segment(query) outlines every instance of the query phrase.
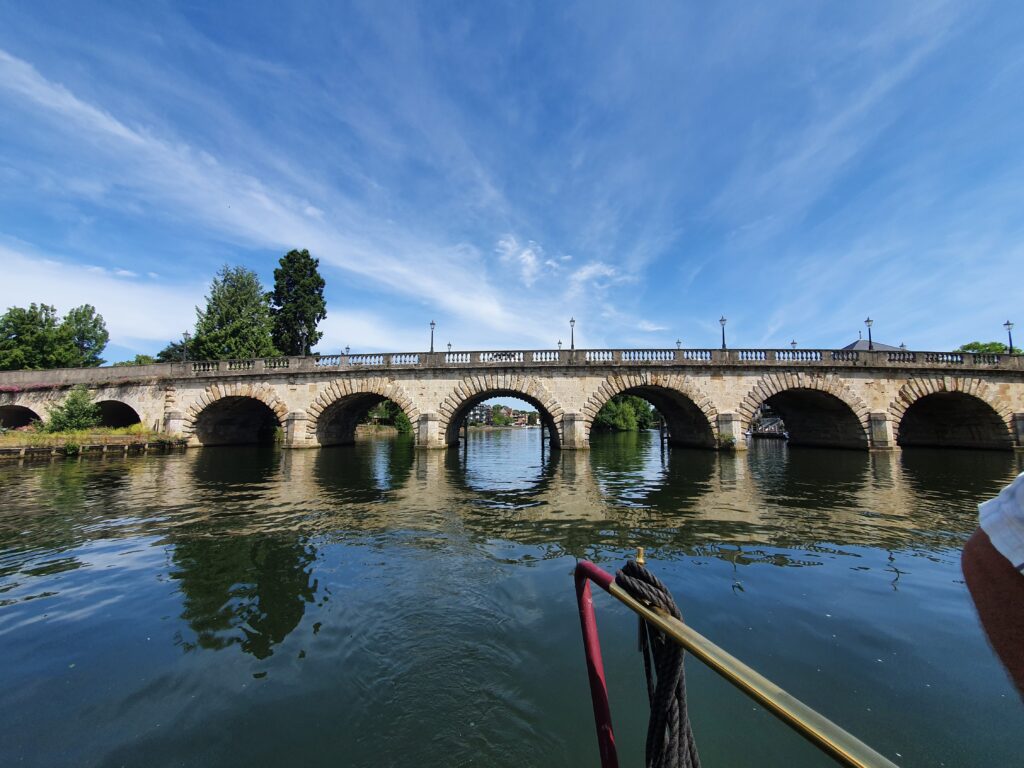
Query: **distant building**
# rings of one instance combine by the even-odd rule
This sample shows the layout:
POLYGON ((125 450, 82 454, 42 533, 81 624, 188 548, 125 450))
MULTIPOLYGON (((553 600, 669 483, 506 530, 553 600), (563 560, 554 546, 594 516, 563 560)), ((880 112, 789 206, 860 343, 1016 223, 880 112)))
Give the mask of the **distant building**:
MULTIPOLYGON (((869 351, 869 342, 863 338, 843 347, 843 350, 869 351)), ((871 348, 876 351, 901 351, 901 347, 896 347, 875 341, 871 342, 871 348)))
POLYGON ((477 424, 492 425, 492 411, 490 407, 483 404, 479 404, 471 408, 467 418, 471 424, 477 424))

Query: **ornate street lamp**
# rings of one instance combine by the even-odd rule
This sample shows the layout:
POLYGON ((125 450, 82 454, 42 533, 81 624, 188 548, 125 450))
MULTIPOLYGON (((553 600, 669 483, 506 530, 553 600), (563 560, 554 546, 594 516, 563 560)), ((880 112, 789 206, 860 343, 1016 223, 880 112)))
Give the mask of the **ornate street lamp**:
POLYGON ((350 347, 347 345, 346 344, 345 351, 345 355, 348 356, 350 351, 350 347))
POLYGON ((868 316, 864 322, 868 330, 869 342, 868 350, 871 351, 873 350, 873 344, 871 330, 873 324, 873 320, 868 316))
POLYGON ((676 345, 677 349, 681 349, 681 340, 679 339, 676 340, 676 345))
POLYGON ((557 343, 558 349, 561 350, 562 348, 562 341, 559 339, 557 343))
POLYGON ((721 326, 722 338, 722 342, 721 347, 723 351, 727 349, 725 333, 725 328, 727 321, 723 314, 719 321, 721 326))
POLYGON ((435 321, 431 319, 430 326, 431 331, 430 342, 430 353, 434 353, 434 332, 436 325, 435 321))
POLYGON ((1012 331, 1014 323, 1008 320, 1002 325, 1006 330, 1008 334, 1008 354, 1013 354, 1012 331))
POLYGON ((188 345, 190 338, 190 333, 186 331, 183 333, 182 356, 183 363, 188 361, 188 345))
POLYGON ((448 342, 447 345, 447 349, 450 354, 452 347, 452 346, 451 342, 448 342))
POLYGON ((574 331, 575 321, 574 317, 570 319, 570 326, 571 336, 570 349, 574 350, 574 331))
POLYGON ((790 342, 791 349, 795 350, 796 349, 798 345, 796 340, 795 339, 790 342))

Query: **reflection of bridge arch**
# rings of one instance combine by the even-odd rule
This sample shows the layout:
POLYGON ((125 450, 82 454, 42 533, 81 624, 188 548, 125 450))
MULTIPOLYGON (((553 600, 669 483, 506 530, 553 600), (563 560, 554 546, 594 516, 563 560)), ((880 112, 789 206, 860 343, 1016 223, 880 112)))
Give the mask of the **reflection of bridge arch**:
POLYGON ((129 404, 119 400, 107 399, 96 403, 100 410, 100 425, 104 427, 118 428, 127 427, 141 422, 141 418, 137 410, 129 404))
POLYGON ((902 446, 956 447, 1010 449, 1013 445, 1012 410, 1000 401, 995 391, 985 382, 972 377, 955 376, 951 377, 921 377, 912 379, 902 386, 888 410, 892 419, 895 442, 902 446))
POLYGON ((445 445, 452 445, 458 442, 458 432, 463 420, 471 408, 487 399, 504 396, 523 400, 537 408, 542 424, 547 427, 554 447, 560 447, 562 442, 562 423, 563 409, 546 387, 536 378, 514 374, 490 373, 482 375, 464 378, 442 402, 439 408, 438 435, 442 435, 445 445))
POLYGON ((794 445, 809 445, 826 447, 869 448, 869 409, 862 399, 848 389, 840 378, 830 374, 774 373, 763 377, 750 391, 738 408, 742 430, 747 431, 759 407, 767 403, 781 416, 789 434, 789 442, 794 445))
POLYGON ((651 403, 665 419, 671 441, 677 444, 698 447, 715 447, 718 438, 717 409, 706 394, 692 378, 684 375, 661 374, 655 371, 640 371, 623 375, 615 374, 607 377, 590 397, 583 408, 585 437, 589 439, 591 428, 599 411, 614 396, 620 394, 631 394, 639 396, 651 403))
POLYGON ((272 438, 274 430, 285 425, 288 408, 272 388, 266 385, 232 384, 209 386, 188 409, 182 433, 203 445, 241 444, 259 442, 272 438))
POLYGON ((348 444, 354 442, 355 430, 359 420, 368 410, 384 400, 390 400, 400 407, 415 427, 421 413, 405 389, 395 381, 380 376, 368 379, 339 379, 331 382, 323 393, 319 395, 308 410, 309 418, 306 424, 307 438, 321 445, 348 444))
POLYGON ((36 411, 24 406, 16 405, 4 405, 0 407, 0 426, 10 429, 27 426, 34 421, 41 421, 41 418, 36 411))

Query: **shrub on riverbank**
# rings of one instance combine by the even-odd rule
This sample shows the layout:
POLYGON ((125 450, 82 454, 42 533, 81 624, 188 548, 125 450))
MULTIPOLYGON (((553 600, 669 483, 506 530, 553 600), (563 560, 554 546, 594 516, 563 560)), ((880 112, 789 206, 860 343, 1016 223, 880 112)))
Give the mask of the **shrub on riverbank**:
POLYGON ((45 431, 53 433, 60 433, 90 429, 98 426, 101 419, 101 412, 99 406, 93 402, 86 387, 82 386, 76 386, 71 389, 68 395, 62 403, 50 410, 48 419, 45 423, 45 431))
POLYGON ((167 437, 144 427, 141 423, 126 427, 118 428, 108 428, 98 427, 60 432, 45 431, 28 428, 3 431, 0 435, 0 447, 6 448, 29 447, 59 447, 72 444, 80 446, 85 445, 119 444, 143 442, 156 442, 167 437))

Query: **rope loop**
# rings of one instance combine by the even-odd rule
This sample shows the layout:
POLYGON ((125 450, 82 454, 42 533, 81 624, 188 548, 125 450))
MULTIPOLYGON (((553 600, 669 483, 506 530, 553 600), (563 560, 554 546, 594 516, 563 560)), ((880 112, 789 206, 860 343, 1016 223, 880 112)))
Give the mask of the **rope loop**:
MULTIPOLYGON (((646 743, 646 768, 699 768, 700 762, 688 715, 685 684, 684 661, 684 650, 663 632, 639 618, 639 645, 643 656, 651 711, 646 743)), ((646 568, 631 560, 616 575, 616 584, 633 597, 680 620, 682 616, 668 588, 646 568)))

